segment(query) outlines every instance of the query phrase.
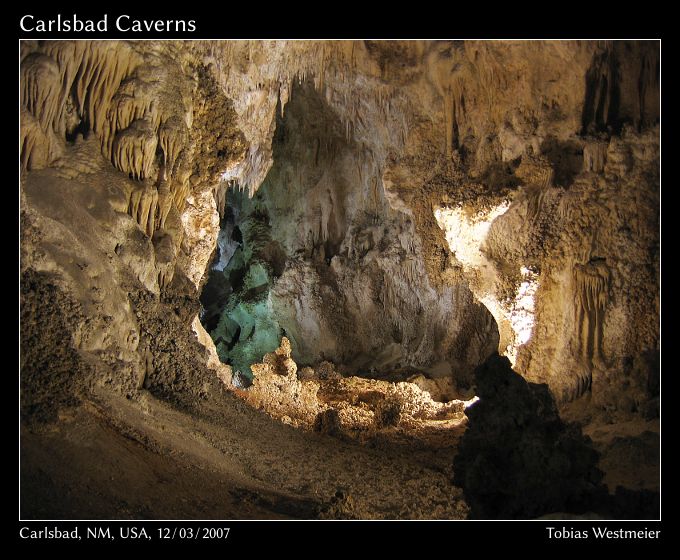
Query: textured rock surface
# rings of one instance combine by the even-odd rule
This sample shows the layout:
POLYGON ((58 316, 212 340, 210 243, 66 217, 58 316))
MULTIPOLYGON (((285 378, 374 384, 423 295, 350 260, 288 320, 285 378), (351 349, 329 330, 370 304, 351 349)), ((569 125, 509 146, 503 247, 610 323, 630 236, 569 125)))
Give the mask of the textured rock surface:
POLYGON ((248 402, 287 424, 339 437, 350 437, 363 442, 379 440, 405 443, 416 448, 440 449, 454 446, 466 424, 465 408, 470 402, 454 400, 444 403, 434 401, 431 395, 413 383, 403 382, 396 383, 352 376, 344 377, 338 373, 331 362, 322 362, 315 370, 308 367, 298 371, 297 364, 291 358, 290 342, 284 337, 275 352, 266 354, 262 363, 252 365, 254 380, 248 390, 236 392, 248 402))
MULTIPOLYGON (((473 397, 475 368, 497 349, 513 357, 516 371, 532 383, 545 383, 566 416, 583 423, 598 449, 610 493, 620 484, 619 501, 606 507, 620 516, 633 508, 654 515, 653 457, 626 479, 619 464, 654 455, 659 409, 659 47, 655 42, 466 42, 295 41, 173 42, 21 41, 21 411, 27 435, 23 467, 40 489, 74 488, 70 475, 51 464, 47 481, 35 468, 47 449, 59 448, 60 429, 80 443, 98 434, 100 420, 119 434, 133 430, 142 448, 170 450, 191 436, 189 414, 206 419, 204 444, 183 447, 189 462, 212 466, 231 453, 244 459, 219 472, 232 481, 235 495, 270 496, 243 514, 261 516, 281 510, 292 516, 461 517, 468 513, 459 490, 450 484, 450 460, 426 449, 415 458, 402 440, 380 436, 406 427, 411 403, 443 408, 406 380, 410 379, 443 400, 473 397), (291 343, 290 361, 300 363, 299 379, 260 368, 264 388, 277 381, 291 414, 274 414, 293 423, 305 383, 333 401, 304 416, 304 425, 327 435, 341 435, 350 415, 379 429, 366 447, 277 424, 223 392, 228 383, 246 385, 250 367, 276 348, 284 334, 291 343), (376 391, 385 397, 367 407, 342 405, 337 395, 376 391), (307 480, 291 466, 307 446, 320 473, 307 480), (381 456, 395 459, 372 478, 360 478, 381 456), (340 446, 328 468, 322 459, 333 445, 340 446), (258 463, 258 448, 270 449, 269 464, 258 463), (105 403, 125 401, 122 416, 105 403), (370 380, 346 377, 355 373, 382 378, 370 380), (51 422, 55 432, 42 432, 41 422, 51 422), (164 438, 162 418, 174 426, 164 438), (216 348, 198 323, 200 314, 216 348), (217 363, 217 353, 234 367, 217 363)), ((74 497, 69 515, 81 518, 91 511, 130 516, 146 510, 106 506, 125 494, 125 484, 102 497, 99 510, 74 497)), ((86 445, 67 445, 62 456, 88 470, 86 445)), ((552 411, 546 424, 533 425, 539 440, 563 434, 552 411)), ((114 436, 110 456, 129 457, 114 436)), ((177 516, 177 503, 148 514, 177 516)), ((94 485, 106 479, 104 473, 88 473, 94 485)), ((566 507, 563 495, 544 507, 566 507)), ((515 507, 512 496, 493 511, 515 507)), ((168 473, 180 472, 181 463, 166 464, 168 473)))
POLYGON ((475 301, 463 278, 452 280, 444 286, 430 282, 411 212, 393 212, 379 185, 379 167, 360 143, 346 139, 339 118, 310 84, 294 87, 284 118, 278 121, 273 153, 274 164, 253 200, 232 195, 238 214, 237 224, 243 241, 225 269, 212 271, 214 289, 238 273, 244 280, 231 283, 235 291, 218 326, 212 332, 219 352, 242 370, 266 352, 274 350, 282 333, 290 338, 297 361, 308 366, 326 359, 345 366, 349 372, 391 372, 412 367, 454 380, 467 389, 473 368, 490 354, 498 344, 495 326, 486 309, 475 301))
MULTIPOLYGON (((114 386, 129 394, 148 384, 171 383, 182 374, 158 375, 169 358, 162 341, 141 323, 160 319, 169 310, 164 335, 173 340, 172 321, 183 335, 171 343, 173 348, 194 346, 192 332, 187 329, 198 310, 196 286, 213 248, 200 229, 216 230, 214 203, 208 191, 219 179, 219 170, 240 153, 240 139, 230 120, 228 100, 222 95, 219 111, 209 107, 218 91, 207 75, 196 70, 172 42, 160 50, 149 43, 49 42, 22 42, 26 54, 22 62, 22 104, 39 121, 41 134, 52 135, 60 148, 39 164, 31 154, 31 145, 45 146, 27 136, 22 146, 21 218, 22 222, 21 264, 22 278, 49 278, 55 301, 72 301, 71 311, 59 321, 64 343, 43 342, 40 337, 54 337, 49 328, 40 329, 27 341, 26 330, 45 323, 38 317, 47 310, 37 308, 31 290, 24 289, 22 331, 22 371, 25 376, 46 375, 35 360, 50 360, 49 352, 71 352, 79 364, 57 388, 72 400, 92 383, 114 386), (212 123, 220 123, 231 147, 217 158, 205 141, 211 130, 191 130, 191 125, 207 121, 207 109, 212 123), (203 212, 195 211, 196 201, 207 206, 203 212), (89 376, 74 374, 82 369, 94 372, 89 376), (193 183, 193 194, 186 212, 187 197, 193 183), (48 352, 45 357, 33 359, 33 354, 48 352)), ((189 350, 172 367, 192 361, 195 350, 189 350)), ((49 399, 60 400, 57 392, 49 399)))
MULTIPOLYGON (((518 371, 532 380, 547 382, 560 402, 591 393, 600 409, 623 416, 654 406, 655 394, 645 389, 656 375, 654 360, 635 358, 658 351, 658 130, 653 127, 658 117, 658 51, 654 43, 536 42, 373 43, 309 44, 275 44, 267 65, 257 58, 262 43, 229 44, 230 55, 261 62, 221 71, 221 76, 247 73, 257 82, 258 102, 248 110, 259 119, 266 113, 273 149, 259 151, 263 167, 258 210, 266 213, 272 238, 283 244, 289 263, 271 292, 271 312, 279 323, 267 339, 272 351, 277 329, 286 331, 300 360, 309 364, 325 357, 366 370, 414 366, 440 373, 444 361, 464 388, 474 366, 488 356, 494 334, 485 332, 484 321, 465 313, 465 284, 492 313, 500 330, 499 350, 510 355, 518 371), (428 325, 438 325, 437 309, 446 309, 446 328, 423 338, 439 340, 435 349, 409 342, 428 325), (448 243, 435 226, 432 209, 453 214, 448 243), (279 98, 265 93, 277 62, 283 60, 279 98), (393 331, 391 338, 370 328, 376 316, 393 331), (428 288, 436 290, 438 302, 428 316, 428 288), (596 269, 605 276, 601 289, 588 279, 596 269), (595 308, 585 293, 592 286, 600 292, 595 308), (454 291, 455 309, 446 308, 444 291, 454 291), (472 338, 456 332, 456 324, 471 325, 472 338), (371 279, 382 272, 385 278, 377 295, 371 279), (330 258, 329 273, 320 272, 315 262, 330 258), (351 319, 348 334, 334 314, 351 319), (274 128, 276 102, 284 116, 274 128), (347 75, 359 76, 347 92, 347 75), (373 309, 376 294, 386 309, 373 309), (318 56, 318 68, 305 66, 318 56), (314 75, 314 89, 303 83, 314 75), (356 356, 341 355, 350 346, 356 356), (344 344, 356 332, 358 341, 344 344)), ((244 187, 253 184, 235 172, 228 176, 244 187)))

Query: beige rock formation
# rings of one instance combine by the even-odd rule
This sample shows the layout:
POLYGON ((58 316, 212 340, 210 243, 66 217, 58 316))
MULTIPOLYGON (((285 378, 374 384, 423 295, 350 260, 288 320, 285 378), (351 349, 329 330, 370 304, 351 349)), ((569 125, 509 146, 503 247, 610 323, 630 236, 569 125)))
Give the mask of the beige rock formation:
POLYGON ((396 383, 352 376, 343 378, 329 362, 324 362, 315 369, 308 368, 298 371, 297 365, 291 357, 290 341, 284 336, 276 352, 266 354, 261 364, 253 364, 254 381, 251 387, 237 393, 248 402, 290 425, 333 435, 350 437, 365 441, 378 436, 398 441, 411 439, 432 447, 451 446, 462 432, 466 420, 464 408, 475 401, 451 400, 445 403, 434 401, 429 393, 410 381, 396 383))

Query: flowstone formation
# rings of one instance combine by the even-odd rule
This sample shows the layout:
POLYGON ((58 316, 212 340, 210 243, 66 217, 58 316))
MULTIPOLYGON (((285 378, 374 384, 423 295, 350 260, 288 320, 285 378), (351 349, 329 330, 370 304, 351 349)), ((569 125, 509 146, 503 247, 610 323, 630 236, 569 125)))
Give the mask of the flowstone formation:
POLYGON ((23 410, 46 409, 62 401, 77 402, 77 395, 93 386, 111 385, 131 394, 141 388, 178 383, 188 372, 181 369, 203 351, 189 336, 172 341, 170 331, 158 335, 152 324, 169 311, 168 327, 176 321, 183 333, 198 310, 196 287, 210 256, 197 254, 203 235, 194 229, 192 205, 198 198, 206 204, 202 214, 216 238, 218 227, 210 221, 210 206, 216 207, 211 193, 207 202, 203 194, 219 182, 220 171, 243 152, 242 136, 234 126, 234 111, 207 71, 173 43, 165 49, 155 49, 148 43, 23 41, 22 45, 21 194, 22 346, 23 410), (67 374, 51 374, 36 354, 55 351, 60 347, 76 361, 67 374), (35 303, 40 284, 56 294, 37 307, 35 303), (56 319, 62 342, 55 345, 49 326, 56 319), (212 138, 208 121, 220 126, 221 140, 212 138), (173 352, 189 351, 179 359, 170 358, 173 352), (62 300, 70 302, 64 315, 62 300), (37 324, 46 326, 30 334, 37 324))
POLYGON ((561 455, 506 431, 514 410, 487 431, 473 427, 460 464, 469 466, 508 439, 524 451, 509 463, 513 470, 537 464, 533 452, 553 462, 535 477, 538 486, 566 475, 574 492, 531 503, 499 491, 490 505, 468 467, 458 468, 475 515, 544 515, 553 507, 587 511, 588 505, 616 516, 654 515, 658 492, 660 255, 659 245, 659 44, 641 41, 22 41, 20 79, 21 365, 22 485, 30 500, 21 506, 34 517, 204 516, 200 494, 205 473, 216 473, 208 500, 213 514, 234 516, 465 517, 469 511, 450 469, 475 393, 497 394, 476 379, 475 370, 498 353, 511 359, 493 383, 509 379, 528 403, 534 441, 573 445, 579 458, 568 469, 561 455), (155 480, 137 478, 143 472, 161 472, 187 494, 150 493, 155 480), (125 465, 121 484, 109 484, 110 472, 91 470, 94 456, 125 465), (290 460, 302 454, 315 466, 303 477, 290 460), (615 503, 600 498, 594 460, 615 503), (579 424, 590 441, 560 424, 557 415, 579 424), (99 492, 91 501, 75 481, 83 479, 99 492))

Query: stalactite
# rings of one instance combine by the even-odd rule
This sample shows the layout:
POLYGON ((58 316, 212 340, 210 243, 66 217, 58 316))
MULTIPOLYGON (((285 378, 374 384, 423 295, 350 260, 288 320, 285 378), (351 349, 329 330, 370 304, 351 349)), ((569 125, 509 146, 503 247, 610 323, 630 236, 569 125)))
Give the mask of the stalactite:
POLYGON ((547 192, 547 189, 553 186, 554 174, 554 169, 551 167, 545 168, 542 176, 540 184, 543 190, 547 192))
POLYGON ((384 310, 388 310, 397 308, 397 296, 394 284, 391 279, 388 275, 383 275, 383 288, 381 292, 381 300, 384 310))
POLYGON ((177 116, 173 116, 166 121, 160 126, 159 133, 159 140, 163 153, 164 162, 171 176, 181 152, 187 143, 188 133, 186 125, 181 117, 177 116))
POLYGON ((51 131, 45 132, 36 118, 27 109, 21 108, 20 145, 20 153, 21 169, 25 171, 33 169, 39 169, 48 166, 51 161, 55 159, 58 145, 54 140, 51 131))
POLYGON ((606 130, 608 126, 614 126, 618 117, 619 101, 619 66, 613 45, 606 43, 604 49, 595 55, 586 76, 586 95, 582 117, 582 132, 593 132, 597 130, 606 130))
POLYGON ((584 147, 583 154, 583 171, 590 172, 599 173, 603 171, 607 161, 608 142, 604 141, 587 141, 584 147))
POLYGON ((414 237, 413 233, 406 231, 402 231, 399 235, 400 244, 403 249, 408 253, 414 253, 416 252, 415 248, 415 244, 414 237))
POLYGON ((60 70, 61 76, 61 89, 59 101, 59 110, 53 125, 53 129, 58 136, 63 138, 66 133, 66 123, 65 114, 67 107, 67 102, 71 102, 72 87, 79 69, 83 54, 86 48, 84 42, 75 41, 71 42, 46 42, 44 53, 56 60, 60 70))
POLYGON ((43 131, 50 130, 58 113, 61 87, 61 75, 58 64, 51 57, 37 53, 29 54, 22 62, 21 69, 21 101, 23 106, 36 117, 43 131))
MULTIPOLYGON (((568 221, 573 221, 578 213, 584 211, 579 205, 581 198, 581 194, 578 190, 578 188, 575 183, 568 191, 559 191, 560 197, 559 203, 557 207, 558 216, 563 220, 568 221)), ((590 258, 588 257, 582 262, 585 262, 590 258)))
POLYGON ((146 234, 151 237, 155 231, 156 217, 159 195, 157 190, 151 186, 146 186, 133 190, 130 194, 128 206, 128 213, 139 225, 146 234))
POLYGON ((329 233, 328 228, 329 224, 329 220, 331 212, 324 212, 325 208, 322 208, 319 223, 319 241, 323 243, 327 242, 329 237, 329 233))
POLYGON ((575 266, 574 273, 576 297, 576 304, 581 308, 587 311, 600 310, 604 310, 607 302, 607 296, 609 284, 610 274, 608 267, 603 262, 597 262, 583 265, 578 264, 575 266))
POLYGON ((378 211, 379 205, 379 198, 377 192, 377 183, 378 179, 374 176, 370 176, 370 181, 368 186, 367 199, 367 206, 371 211, 374 215, 378 211))
MULTIPOLYGON (((43 52, 28 54, 21 63, 22 105, 39 121, 44 133, 53 132, 63 138, 68 130, 73 128, 66 123, 72 98, 77 118, 98 136, 102 144, 102 151, 107 158, 111 159, 112 138, 119 129, 119 125, 110 123, 124 116, 126 103, 122 103, 121 114, 117 111, 110 112, 112 101, 122 82, 141 62, 127 44, 116 42, 91 42, 47 41, 42 48, 43 52)), ((28 154, 21 158, 26 162, 33 158, 28 154)), ((33 143, 26 141, 26 147, 33 143)), ((127 119, 134 119, 134 114, 127 119)))
POLYGON ((420 268, 419 269, 418 262, 414 259, 410 257, 402 262, 403 271, 405 279, 407 280, 408 284, 412 286, 416 285, 419 275, 418 273, 420 268))
POLYGON ((643 57, 640 70, 640 76, 638 81, 639 111, 639 126, 649 125, 656 120, 653 115, 657 113, 659 94, 659 60, 658 51, 653 53, 647 52, 643 57))
POLYGON ((128 76, 132 70, 139 62, 128 47, 121 43, 117 42, 106 46, 96 43, 90 43, 90 48, 83 49, 83 58, 76 76, 76 99, 80 114, 87 118, 91 128, 100 138, 104 147, 107 140, 104 136, 108 112, 112 99, 124 78, 128 76))
POLYGON ((526 202, 527 206, 527 217, 528 223, 532 224, 536 222, 542 210, 547 191, 547 189, 539 185, 535 185, 528 189, 526 202))
POLYGON ((279 92, 280 117, 283 118, 285 113, 285 108, 290 99, 290 90, 291 92, 290 84, 287 82, 280 83, 279 92))
POLYGON ((348 259, 353 260, 356 258, 355 245, 354 246, 355 240, 355 232, 352 226, 348 232, 344 243, 347 249, 347 255, 348 259))
POLYGON ((190 186, 188 182, 179 182, 175 181, 177 182, 173 182, 173 188, 172 192, 173 196, 173 203, 175 207, 179 212, 183 211, 185 203, 190 191, 190 186))
POLYGON ((160 290, 164 290, 165 289, 167 284, 166 277, 166 269, 162 269, 158 271, 157 276, 157 280, 160 290))
POLYGON ((453 94, 450 87, 444 92, 444 104, 445 126, 446 127, 445 134, 445 139, 446 143, 445 148, 445 152, 447 159, 451 158, 453 146, 453 131, 454 121, 453 94))
POLYGON ((119 132, 113 141, 112 156, 112 162, 116 168, 123 172, 131 175, 133 179, 144 180, 152 175, 155 162, 158 139, 152 124, 146 120, 136 120, 127 128, 119 132))
POLYGON ((589 389, 592 381, 592 369, 602 363, 602 342, 605 310, 609 299, 609 290, 611 273, 605 261, 600 259, 583 264, 575 264, 573 271, 576 321, 578 340, 578 351, 584 367, 583 371, 577 373, 575 391, 570 397, 575 398, 589 389))
POLYGON ((320 49, 319 64, 317 73, 314 79, 315 89, 319 92, 323 92, 325 83, 326 59, 326 46, 322 42, 320 49))
POLYGON ((134 80, 129 80, 121 86, 117 93, 113 96, 110 107, 107 113, 107 125, 102 132, 102 143, 104 152, 110 160, 111 157, 113 141, 117 132, 128 128, 134 120, 142 119, 149 113, 153 99, 148 93, 139 91, 138 81, 134 80))
POLYGON ((157 277, 158 284, 161 291, 165 290, 170 284, 174 276, 174 266, 169 266, 165 263, 164 263, 157 266, 158 270, 157 277))
POLYGON ((156 231, 164 228, 166 220, 174 202, 171 189, 169 184, 167 181, 163 181, 158 189, 158 198, 157 213, 154 226, 154 231, 156 231))
POLYGON ((218 212, 221 219, 224 218, 224 213, 226 206, 228 190, 230 186, 229 183, 223 181, 214 186, 213 194, 218 212))

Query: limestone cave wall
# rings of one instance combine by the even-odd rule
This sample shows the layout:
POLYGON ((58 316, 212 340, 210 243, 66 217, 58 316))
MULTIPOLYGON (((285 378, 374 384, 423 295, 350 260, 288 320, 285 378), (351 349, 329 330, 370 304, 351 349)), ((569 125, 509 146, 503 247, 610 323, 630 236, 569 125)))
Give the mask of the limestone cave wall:
POLYGON ((392 209, 381 186, 381 168, 370 148, 346 136, 341 120, 310 81, 294 85, 283 117, 279 115, 273 141, 273 165, 253 199, 238 193, 226 195, 238 215, 239 244, 225 269, 210 272, 215 289, 233 279, 236 291, 212 334, 222 355, 243 369, 277 347, 283 333, 290 338, 296 360, 306 366, 328 361, 344 366, 346 373, 396 374, 416 368, 466 389, 470 388, 473 369, 498 347, 496 327, 487 309, 476 300, 462 277, 443 285, 430 282, 423 257, 424 252, 412 212, 392 209))
MULTIPOLYGON (((218 353, 232 352, 242 336, 264 334, 264 346, 241 344, 243 364, 284 333, 291 339, 295 359, 305 364, 329 359, 353 372, 373 369, 383 375, 413 367, 468 387, 472 370, 496 349, 515 359, 515 369, 530 380, 547 383, 555 397, 564 402, 586 395, 607 414, 654 414, 658 397, 659 301, 659 106, 659 50, 655 42, 496 41, 301 41, 171 42, 23 41, 21 57, 21 140, 22 374, 27 386, 36 375, 71 394, 75 367, 66 375, 43 365, 60 362, 63 351, 83 365, 78 392, 92 384, 112 384, 130 393, 143 386, 173 395, 188 387, 200 393, 206 379, 191 368, 194 361, 221 371, 199 323, 199 294, 219 253, 220 224, 238 225, 243 247, 222 266, 246 273, 231 298, 231 321, 215 339, 218 353), (239 305, 260 305, 244 314, 258 321, 232 319, 239 305), (44 306, 34 304, 34 294, 52 292, 44 306)), ((57 399, 54 390, 24 392, 26 411, 57 399)))

